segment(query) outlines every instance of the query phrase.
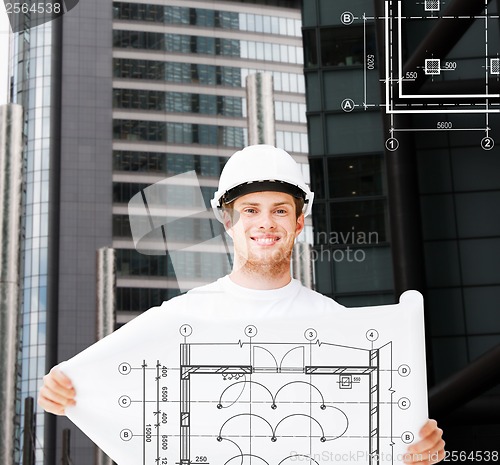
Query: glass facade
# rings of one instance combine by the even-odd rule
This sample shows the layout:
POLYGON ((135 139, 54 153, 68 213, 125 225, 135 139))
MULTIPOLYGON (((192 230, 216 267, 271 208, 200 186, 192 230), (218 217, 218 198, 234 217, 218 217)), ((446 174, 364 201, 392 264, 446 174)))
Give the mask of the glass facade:
POLYGON ((284 149, 289 152, 307 153, 308 144, 307 137, 307 133, 302 133, 287 131, 276 131, 276 145, 284 149))
POLYGON ((239 57, 247 59, 298 64, 303 64, 302 47, 283 44, 254 41, 197 36, 150 32, 118 30, 113 30, 113 46, 117 48, 127 48, 160 51, 170 53, 194 53, 204 55, 212 55, 230 57, 239 57))
MULTIPOLYGON (((246 77, 257 72, 272 73, 275 94, 276 144, 291 152, 304 156, 308 151, 305 111, 305 82, 302 70, 303 64, 300 10, 288 8, 277 16, 275 2, 267 15, 265 6, 242 1, 240 11, 227 11, 222 7, 228 3, 209 2, 202 8, 127 2, 113 2, 113 106, 115 113, 113 124, 113 200, 114 204, 113 233, 117 248, 118 287, 117 292, 118 312, 139 311, 159 302, 153 301, 176 293, 175 277, 187 277, 193 282, 210 282, 228 272, 228 260, 225 254, 210 248, 203 252, 178 254, 175 270, 168 255, 148 256, 135 251, 129 219, 123 210, 132 197, 148 188, 144 175, 173 176, 194 170, 200 182, 201 195, 208 209, 222 167, 230 154, 247 144, 246 101, 246 77), (165 289, 158 289, 158 278, 166 278, 165 289)), ((168 229, 171 241, 182 243, 201 244, 213 235, 212 224, 206 219, 174 218, 168 229)), ((195 199, 180 194, 174 204, 182 208, 192 206, 195 199)))
POLYGON ((277 121, 282 121, 298 123, 306 123, 306 105, 298 103, 275 100, 275 116, 277 121))
MULTIPOLYGON (((344 244, 351 244, 360 243, 364 239, 371 244, 388 243, 388 223, 385 191, 382 180, 384 171, 382 154, 370 155, 335 157, 315 157, 310 159, 311 178, 315 194, 316 213, 313 218, 317 231, 330 231, 342 235, 344 244)), ((324 241, 319 234, 319 242, 324 241)))
MULTIPOLYGON (((452 382, 451 377, 500 343, 500 314, 497 303, 500 296, 500 218, 497 205, 500 200, 500 164, 498 153, 480 148, 481 131, 487 127, 486 135, 497 134, 500 129, 498 118, 484 115, 422 113, 389 116, 394 125, 383 125, 383 110, 362 106, 366 101, 362 91, 367 89, 373 103, 383 103, 379 82, 385 75, 378 57, 384 58, 384 50, 376 50, 375 34, 381 34, 377 43, 384 43, 382 22, 373 22, 375 2, 360 0, 309 0, 303 3, 304 47, 312 189, 315 193, 313 212, 316 276, 319 290, 332 296, 347 306, 384 304, 397 301, 401 279, 396 273, 412 277, 425 297, 427 368, 429 385, 452 382), (397 152, 385 152, 381 134, 387 134, 390 127, 407 132, 397 152), (401 237, 410 229, 419 230, 410 252, 402 246, 401 237), (368 17, 347 26, 341 23, 342 12, 368 17), (361 105, 351 112, 343 112, 341 104, 346 97, 361 105), (444 121, 459 132, 421 130, 438 127, 444 121), (415 206, 411 210, 411 223, 404 217, 409 198, 415 206), (476 138, 462 128, 480 131, 476 138)), ((453 38, 442 34, 441 62, 451 61, 456 70, 433 76, 413 92, 431 106, 429 95, 456 91, 467 81, 467 90, 479 89, 484 80, 494 82, 497 76, 488 76, 489 59, 496 56, 499 44, 498 3, 490 3, 472 25, 452 19, 459 34, 453 38), (484 54, 485 34, 488 38, 486 61, 484 54)), ((437 417, 445 432, 447 450, 495 450, 500 430, 497 419, 488 409, 498 401, 498 386, 477 396, 467 398, 437 417)), ((413 57, 429 37, 430 21, 420 21, 425 6, 420 2, 401 2, 403 18, 413 18, 400 31, 404 58, 413 57)), ((482 376, 475 373, 470 382, 475 383, 482 376)), ((428 57, 436 51, 428 44, 428 57)))
POLYGON ((210 115, 232 116, 243 117, 243 98, 239 97, 220 96, 192 93, 170 92, 128 89, 114 89, 113 94, 113 108, 147 110, 173 112, 189 112, 210 115))
POLYGON ((114 2, 114 18, 118 20, 132 20, 175 25, 186 25, 210 28, 231 29, 239 31, 244 31, 268 34, 301 37, 301 20, 277 16, 249 13, 241 13, 198 8, 190 8, 186 7, 140 4, 121 2, 114 2))
MULTIPOLYGON (((209 253, 199 253, 185 252, 179 255, 181 262, 176 262, 175 268, 169 259, 165 255, 151 256, 142 254, 132 249, 120 249, 116 251, 117 260, 118 277, 122 276, 147 278, 152 277, 162 277, 175 279, 179 277, 179 270, 185 276, 192 280, 197 280, 204 281, 208 279, 214 281, 225 274, 227 265, 225 256, 209 253)), ((156 303, 158 306, 161 302, 156 303)))
POLYGON ((178 291, 174 289, 150 288, 119 288, 117 291, 117 308, 126 312, 142 312, 146 308, 150 308, 158 305, 158 303, 168 300, 178 295, 178 291))
MULTIPOLYGON (((147 188, 150 184, 143 184, 135 182, 127 183, 114 182, 113 185, 113 202, 128 204, 128 203, 132 197, 147 188)), ((192 189, 191 197, 186 195, 185 189, 172 189, 172 192, 169 191, 169 200, 175 205, 179 207, 191 207, 196 204, 196 195, 199 193, 192 189)), ((216 190, 216 187, 200 186, 200 192, 208 206, 210 199, 216 190)), ((184 236, 189 237, 189 232, 186 232, 184 236)))
MULTIPOLYGON (((29 396, 37 398, 40 381, 46 372, 47 328, 47 314, 54 309, 48 308, 47 292, 49 276, 48 266, 49 254, 49 218, 51 214, 49 207, 49 180, 51 140, 51 100, 52 68, 51 61, 52 39, 52 25, 47 23, 19 33, 14 36, 11 66, 14 73, 11 92, 11 101, 24 106, 24 185, 22 226, 23 232, 21 270, 21 322, 19 364, 20 372, 18 389, 19 399, 17 423, 18 441, 15 458, 16 463, 20 463, 23 444, 21 430, 24 420, 24 399, 29 396)), ((45 418, 35 401, 35 408, 37 413, 36 434, 38 440, 35 446, 36 464, 42 465, 44 458, 43 444, 45 418)))
POLYGON ((113 138, 140 141, 165 142, 176 144, 192 144, 197 143, 205 145, 223 145, 229 147, 243 147, 246 143, 246 128, 242 128, 227 126, 217 126, 187 123, 168 123, 152 121, 128 120, 114 120, 113 131, 113 138))
MULTIPOLYGON (((500 342, 500 314, 494 306, 500 287, 500 275, 497 264, 500 257, 500 224, 497 203, 500 198, 500 165, 495 149, 487 151, 480 147, 478 138, 467 136, 446 136, 431 133, 425 137, 415 138, 415 152, 421 213, 430 336, 434 350, 432 372, 435 382, 441 382, 479 357, 500 342)), ((484 49, 477 45, 484 43, 484 28, 476 27, 469 30, 446 58, 454 61, 457 72, 440 74, 434 83, 446 83, 449 89, 465 81, 472 82, 484 82, 484 49)), ((488 6, 488 14, 493 16, 488 23, 488 46, 496 51, 500 45, 499 25, 496 19, 499 11, 497 2, 488 6)), ((457 114, 446 115, 446 122, 454 127, 480 127, 485 124, 481 115, 465 115, 462 120, 457 114)), ((412 115, 412 123, 416 127, 437 126, 444 118, 440 115, 412 115)), ((407 39, 411 50, 416 48, 425 35, 424 30, 413 27, 407 39)), ((493 135, 499 133, 500 123, 499 118, 491 118, 487 124, 493 135)), ((414 13, 405 4, 403 14, 414 13)))
POLYGON ((275 92, 288 92, 305 94, 305 83, 303 74, 242 67, 243 68, 191 63, 183 63, 149 60, 142 60, 122 58, 114 58, 113 63, 113 72, 115 78, 161 81, 176 83, 189 83, 203 85, 221 85, 233 87, 241 87, 247 75, 259 72, 267 72, 273 75, 274 88, 275 92))
POLYGON ((194 170, 204 176, 212 177, 216 178, 220 173, 227 159, 224 157, 168 153, 154 152, 145 152, 123 151, 117 150, 113 152, 113 168, 115 171, 136 172, 162 173, 169 176, 183 173, 194 170))
POLYGON ((113 30, 113 46, 117 48, 129 48, 161 51, 171 53, 195 53, 205 55, 216 55, 234 57, 240 56, 240 44, 238 40, 234 39, 222 39, 213 37, 193 36, 174 34, 165 34, 153 32, 113 30))
POLYGON ((178 83, 194 83, 202 85, 220 85, 236 87, 241 87, 241 70, 235 67, 227 67, 194 63, 184 63, 128 59, 113 59, 113 66, 114 76, 117 78, 134 79, 155 80, 178 83))
MULTIPOLYGON (((316 0, 304 5, 305 26, 303 31, 310 153, 311 186, 315 194, 313 217, 315 247, 314 253, 318 290, 333 297, 344 305, 369 305, 393 302, 392 266, 383 145, 380 136, 382 129, 382 119, 379 112, 342 112, 340 104, 346 96, 355 99, 359 88, 363 89, 363 73, 364 53, 375 54, 375 37, 373 20, 366 21, 366 28, 353 25, 346 27, 340 23, 340 12, 328 21, 331 5, 316 0), (364 45, 364 31, 367 38, 366 52, 364 45)), ((367 86, 378 96, 378 72, 367 75, 367 86)), ((349 2, 344 2, 347 11, 349 2)), ((343 8, 337 4, 334 9, 343 8)))

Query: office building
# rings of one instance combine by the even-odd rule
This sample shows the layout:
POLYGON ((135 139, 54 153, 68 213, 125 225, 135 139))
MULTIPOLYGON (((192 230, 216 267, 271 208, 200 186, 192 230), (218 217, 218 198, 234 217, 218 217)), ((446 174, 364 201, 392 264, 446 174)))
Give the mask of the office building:
MULTIPOLYGON (((276 143, 291 152, 307 173, 307 140, 300 1, 214 1, 190 0, 118 2, 91 0, 80 3, 60 19, 22 30, 14 35, 11 60, 11 101, 24 106, 24 185, 23 210, 21 336, 18 391, 19 400, 37 396, 41 378, 51 366, 79 352, 96 340, 96 325, 103 329, 102 311, 96 322, 96 254, 99 249, 113 247, 116 260, 116 321, 119 326, 147 308, 179 293, 178 276, 189 277, 188 287, 208 282, 224 274, 228 268, 228 255, 208 246, 196 246, 212 234, 209 221, 203 216, 170 223, 169 230, 182 249, 194 245, 195 250, 185 251, 175 265, 164 255, 147 255, 136 251, 126 206, 131 198, 165 178, 195 170, 205 204, 215 189, 221 167, 228 156, 248 142, 245 83, 247 76, 260 72, 272 76, 274 87, 276 143)), ((105 463, 90 441, 65 419, 36 413, 36 465, 60 463, 64 429, 71 429, 70 450, 72 463, 105 463)), ((16 428, 18 432, 14 463, 22 463, 23 440, 20 435, 24 418, 23 406, 19 402, 16 428)), ((170 220, 184 214, 188 200, 180 196, 172 200, 179 209, 167 212, 170 220)))

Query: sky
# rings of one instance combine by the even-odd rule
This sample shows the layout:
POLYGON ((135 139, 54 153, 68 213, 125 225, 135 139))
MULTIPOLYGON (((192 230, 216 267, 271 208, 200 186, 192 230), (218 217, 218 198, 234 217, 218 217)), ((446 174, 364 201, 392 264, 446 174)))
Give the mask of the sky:
POLYGON ((4 2, 0 2, 0 105, 7 103, 8 87, 7 88, 8 74, 8 54, 9 50, 8 48, 10 27, 5 9, 5 5, 4 2))

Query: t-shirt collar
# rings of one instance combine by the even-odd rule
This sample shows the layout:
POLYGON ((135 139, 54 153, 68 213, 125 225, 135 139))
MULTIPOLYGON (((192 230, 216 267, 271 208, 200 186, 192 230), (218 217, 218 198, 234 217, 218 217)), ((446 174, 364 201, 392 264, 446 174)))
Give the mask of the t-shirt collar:
POLYGON ((233 282, 228 275, 220 279, 221 286, 225 291, 237 296, 251 299, 262 300, 278 300, 292 297, 299 292, 301 285, 300 281, 293 279, 286 285, 280 288, 276 289, 263 290, 244 287, 233 282))

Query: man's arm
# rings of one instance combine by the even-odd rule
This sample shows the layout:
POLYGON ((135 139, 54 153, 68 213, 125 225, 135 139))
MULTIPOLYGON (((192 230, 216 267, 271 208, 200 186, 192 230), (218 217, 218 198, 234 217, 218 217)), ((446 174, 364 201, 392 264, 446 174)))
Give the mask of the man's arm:
POLYGON ((64 415, 66 406, 76 405, 75 397, 76 393, 69 378, 56 366, 52 368, 50 372, 43 379, 44 383, 40 390, 38 400, 38 404, 48 412, 58 415, 64 415))
POLYGON ((428 420, 421 430, 420 433, 420 441, 410 446, 405 457, 405 463, 415 465, 427 465, 436 463, 440 461, 444 458, 444 449, 445 443, 442 438, 443 430, 438 427, 436 420, 428 420))

